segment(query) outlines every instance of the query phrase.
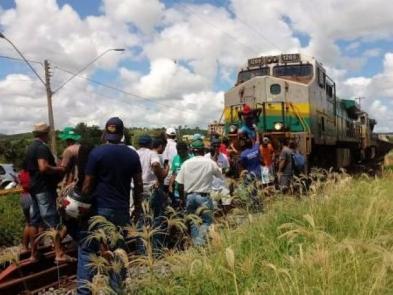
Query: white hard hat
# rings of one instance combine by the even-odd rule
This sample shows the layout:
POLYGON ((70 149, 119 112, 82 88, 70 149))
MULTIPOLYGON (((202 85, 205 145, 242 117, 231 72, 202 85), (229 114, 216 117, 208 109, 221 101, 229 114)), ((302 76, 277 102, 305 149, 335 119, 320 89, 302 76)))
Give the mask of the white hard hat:
POLYGON ((166 129, 166 134, 169 135, 176 135, 176 130, 174 128, 170 127, 166 129))
POLYGON ((83 202, 80 195, 73 189, 75 188, 70 188, 63 199, 62 202, 63 207, 66 215, 72 218, 76 219, 83 215, 84 215, 90 210, 91 206, 91 204, 87 202, 83 202))
POLYGON ((267 137, 263 137, 263 141, 262 139, 263 143, 268 144, 270 141, 271 140, 267 137))

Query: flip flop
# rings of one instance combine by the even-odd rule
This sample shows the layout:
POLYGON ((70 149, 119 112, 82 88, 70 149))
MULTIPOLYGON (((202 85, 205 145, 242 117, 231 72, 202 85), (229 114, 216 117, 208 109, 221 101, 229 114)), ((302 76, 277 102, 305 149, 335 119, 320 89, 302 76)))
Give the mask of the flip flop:
POLYGON ((64 254, 66 255, 63 256, 59 259, 55 258, 55 263, 58 264, 66 263, 75 262, 77 261, 77 259, 68 255, 64 254))

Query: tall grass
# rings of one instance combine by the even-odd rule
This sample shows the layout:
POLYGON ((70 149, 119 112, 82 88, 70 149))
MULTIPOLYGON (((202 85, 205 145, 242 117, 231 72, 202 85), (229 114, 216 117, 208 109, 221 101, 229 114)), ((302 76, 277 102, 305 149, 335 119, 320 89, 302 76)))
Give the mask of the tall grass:
POLYGON ((192 248, 184 252, 170 255, 164 259, 171 265, 168 275, 151 277, 132 282, 134 291, 140 294, 393 294, 393 173, 388 173, 381 179, 370 178, 364 175, 355 180, 344 174, 340 175, 331 173, 321 177, 324 181, 314 182, 307 197, 298 198, 281 196, 273 202, 265 203, 266 209, 264 214, 249 216, 242 225, 235 229, 229 227, 225 224, 218 224, 211 232, 211 238, 207 247, 202 249, 192 248))

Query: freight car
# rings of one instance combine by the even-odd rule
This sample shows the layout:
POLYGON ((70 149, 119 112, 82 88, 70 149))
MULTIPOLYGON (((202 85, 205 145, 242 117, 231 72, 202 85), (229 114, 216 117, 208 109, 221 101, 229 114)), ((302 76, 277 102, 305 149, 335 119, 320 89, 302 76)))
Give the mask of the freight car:
POLYGON ((370 118, 368 114, 360 109, 359 105, 355 100, 341 99, 336 96, 336 84, 327 74, 323 65, 314 58, 298 54, 284 54, 273 56, 266 56, 249 59, 247 65, 239 71, 236 84, 232 89, 225 93, 224 128, 227 132, 230 125, 242 125, 241 114, 244 106, 250 107, 255 114, 255 125, 261 136, 269 136, 275 143, 286 136, 296 140, 300 151, 307 156, 310 164, 325 167, 333 166, 338 167, 345 167, 356 161, 356 162, 375 157, 377 141, 373 138, 373 131, 376 121, 370 118))

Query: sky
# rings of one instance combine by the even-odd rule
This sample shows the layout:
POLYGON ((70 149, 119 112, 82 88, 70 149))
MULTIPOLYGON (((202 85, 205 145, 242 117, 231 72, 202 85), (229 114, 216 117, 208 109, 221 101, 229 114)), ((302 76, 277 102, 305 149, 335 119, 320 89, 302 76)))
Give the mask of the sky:
MULTIPOLYGON (((43 77, 42 61, 49 60, 51 67, 51 87, 55 90, 74 74, 100 55, 107 52, 75 78, 53 94, 55 125, 57 129, 83 122, 103 126, 109 117, 118 116, 124 120, 126 126, 173 127, 180 125, 206 127, 209 122, 220 119, 223 108, 224 92, 233 87, 238 69, 251 57, 272 54, 299 52, 314 57, 323 63, 329 74, 336 82, 338 96, 344 98, 362 97, 360 105, 378 121, 377 132, 393 131, 393 117, 390 113, 393 105, 393 19, 393 1, 389 0, 207 0, 120 0, 0 0, 0 31, 14 43, 32 63, 37 72, 43 77), (124 52, 109 50, 114 48, 125 48, 124 52)), ((34 122, 47 121, 46 95, 44 86, 23 62, 6 58, 19 56, 6 40, 0 39, 0 133, 10 134, 31 131, 34 122)))

